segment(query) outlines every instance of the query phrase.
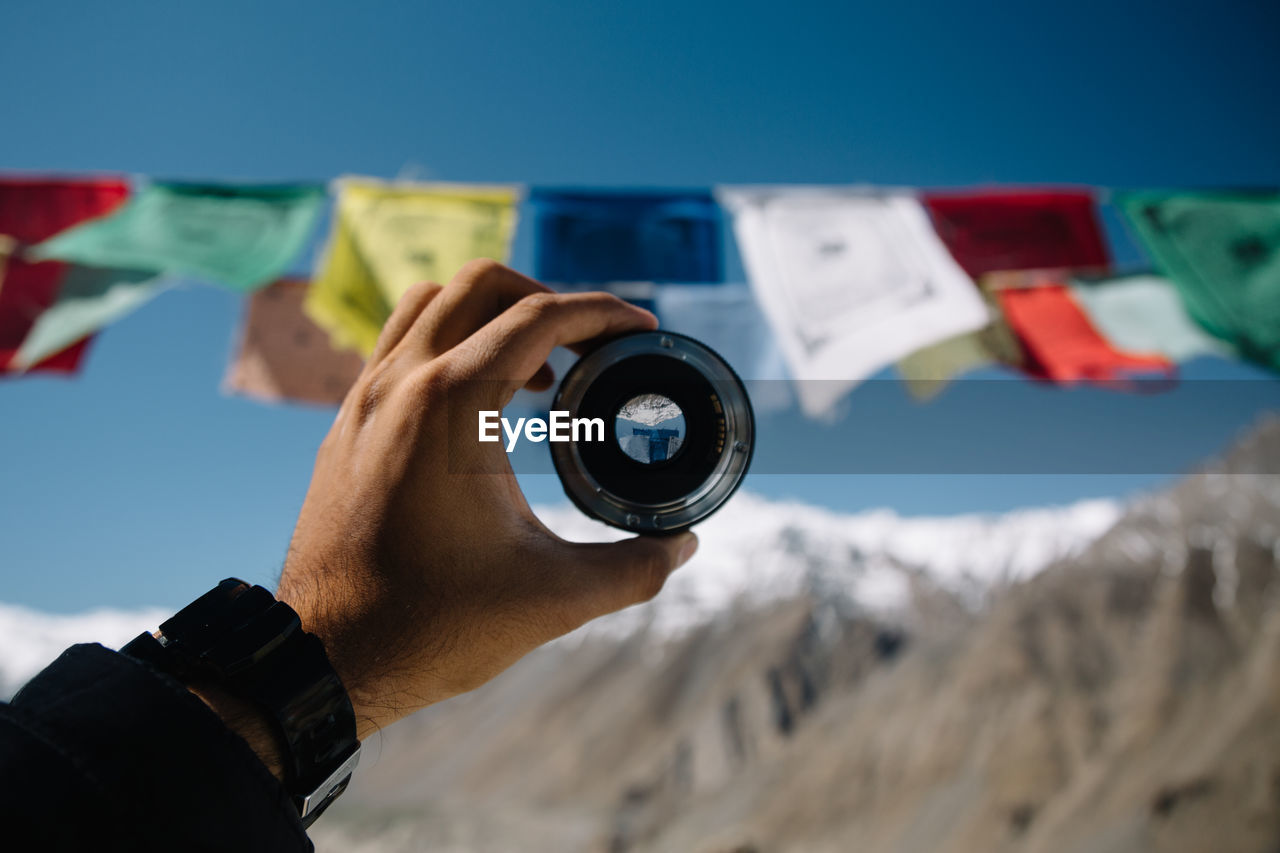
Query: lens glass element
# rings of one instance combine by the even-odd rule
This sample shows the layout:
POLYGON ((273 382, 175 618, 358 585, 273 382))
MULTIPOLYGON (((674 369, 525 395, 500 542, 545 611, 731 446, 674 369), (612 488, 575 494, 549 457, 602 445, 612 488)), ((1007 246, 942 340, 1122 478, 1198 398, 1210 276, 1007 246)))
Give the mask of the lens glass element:
POLYGON ((655 393, 642 393, 630 398, 620 407, 615 418, 615 437, 623 452, 633 460, 648 465, 664 462, 676 456, 686 436, 686 424, 683 412, 677 404, 666 396, 655 393))

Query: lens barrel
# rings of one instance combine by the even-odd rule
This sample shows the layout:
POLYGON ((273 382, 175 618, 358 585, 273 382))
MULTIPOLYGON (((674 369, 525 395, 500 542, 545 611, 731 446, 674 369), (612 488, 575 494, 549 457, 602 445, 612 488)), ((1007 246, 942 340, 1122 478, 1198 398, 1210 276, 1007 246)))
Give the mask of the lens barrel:
POLYGON ((745 386, 727 363, 710 348, 682 334, 659 331, 630 334, 610 341, 581 358, 564 377, 552 407, 573 417, 604 420, 604 440, 581 440, 551 444, 553 463, 568 496, 583 512, 616 527, 640 533, 670 533, 680 531, 704 519, 723 505, 739 486, 748 469, 754 448, 754 418, 745 386))

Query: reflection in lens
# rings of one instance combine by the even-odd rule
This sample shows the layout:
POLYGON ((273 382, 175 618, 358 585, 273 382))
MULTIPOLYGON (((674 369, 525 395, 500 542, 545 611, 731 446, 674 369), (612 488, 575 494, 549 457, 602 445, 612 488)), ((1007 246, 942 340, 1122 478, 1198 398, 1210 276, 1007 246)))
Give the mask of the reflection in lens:
POLYGON ((634 396, 617 411, 615 425, 615 437, 622 450, 631 458, 641 463, 652 464, 665 461, 675 456, 684 440, 686 428, 683 412, 675 402, 660 394, 646 393, 634 396))

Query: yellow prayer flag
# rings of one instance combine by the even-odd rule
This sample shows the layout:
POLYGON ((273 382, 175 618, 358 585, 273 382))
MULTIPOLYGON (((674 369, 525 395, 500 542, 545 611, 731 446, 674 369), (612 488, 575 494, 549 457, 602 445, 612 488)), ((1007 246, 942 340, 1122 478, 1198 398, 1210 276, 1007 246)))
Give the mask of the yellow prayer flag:
POLYGON ((338 181, 333 228, 327 254, 308 294, 307 313, 331 335, 335 346, 358 349, 365 356, 373 350, 379 332, 395 303, 413 283, 425 281, 447 282, 468 260, 483 257, 506 262, 516 222, 517 187, 427 183, 390 183, 364 178, 348 178, 338 181))
POLYGON ((391 307, 378 289, 371 272, 362 260, 348 225, 336 214, 325 259, 307 294, 304 310, 316 324, 327 331, 335 349, 355 350, 366 356, 372 352, 382 325, 390 313, 391 307))
POLYGON ((1030 286, 1039 280, 1026 272, 1013 273, 991 273, 979 280, 979 285, 988 308, 990 320, 984 328, 949 338, 915 352, 897 362, 897 370, 911 396, 919 402, 926 402, 937 396, 951 381, 968 372, 993 365, 1020 367, 1026 364, 1026 356, 1015 334, 1008 324, 993 293, 1000 287, 1030 286))
POLYGON ((981 332, 967 332, 921 349, 898 361, 896 367, 910 395, 916 400, 922 402, 933 399, 955 378, 970 371, 993 364, 995 360, 985 345, 981 332))

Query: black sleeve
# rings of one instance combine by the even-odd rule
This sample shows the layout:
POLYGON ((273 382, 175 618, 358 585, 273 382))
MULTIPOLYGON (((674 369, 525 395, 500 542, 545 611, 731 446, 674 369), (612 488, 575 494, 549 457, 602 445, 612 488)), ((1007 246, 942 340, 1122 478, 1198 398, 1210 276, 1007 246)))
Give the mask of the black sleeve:
POLYGON ((5 840, 30 839, 25 848, 46 851, 309 851, 313 849, 283 788, 247 744, 180 683, 134 659, 96 645, 76 645, 39 674, 6 705, 0 702, 0 832, 5 840))

